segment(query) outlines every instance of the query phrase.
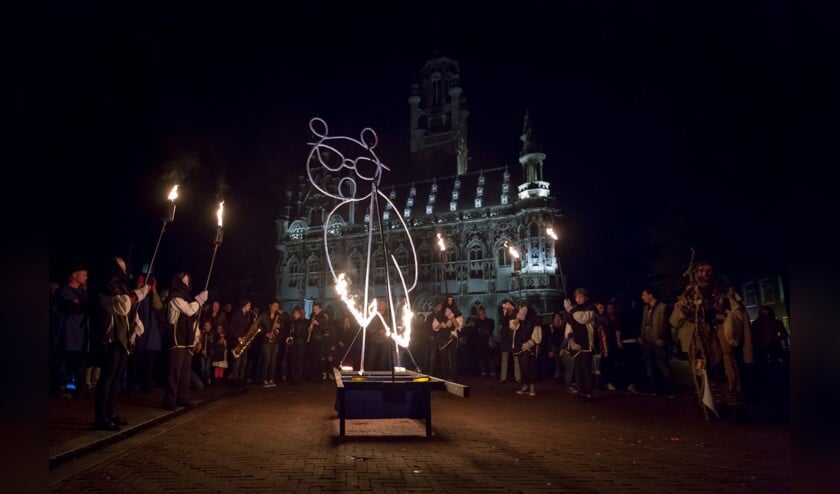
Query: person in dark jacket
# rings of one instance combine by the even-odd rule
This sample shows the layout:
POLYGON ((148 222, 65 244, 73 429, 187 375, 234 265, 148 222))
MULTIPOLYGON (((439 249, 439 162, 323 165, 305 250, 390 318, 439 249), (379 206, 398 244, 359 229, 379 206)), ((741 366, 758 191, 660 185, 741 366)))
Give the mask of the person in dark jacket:
POLYGON ((173 337, 172 345, 169 351, 169 373, 166 392, 163 401, 163 408, 174 411, 176 405, 189 407, 195 404, 188 398, 192 366, 192 358, 193 352, 200 339, 200 331, 197 322, 201 307, 207 300, 209 294, 205 289, 193 298, 190 293, 191 278, 188 273, 181 272, 173 276, 170 287, 170 294, 167 303, 167 322, 170 327, 173 337))
POLYGON ((127 421, 115 414, 114 403, 120 380, 125 370, 129 352, 136 340, 144 331, 143 323, 137 315, 138 305, 147 295, 150 286, 145 285, 134 290, 129 290, 129 279, 123 258, 115 257, 111 259, 111 276, 99 295, 99 304, 102 321, 101 326, 102 330, 101 339, 98 344, 102 345, 103 365, 100 377, 97 383, 95 393, 95 420, 93 426, 95 430, 118 430, 120 425, 126 425, 127 421))
POLYGON ((594 378, 593 361, 595 345, 595 320, 596 314, 594 308, 588 301, 588 291, 583 288, 577 288, 574 293, 575 301, 574 305, 569 299, 565 299, 564 306, 568 314, 566 330, 566 334, 569 338, 569 348, 575 359, 575 378, 579 396, 585 399, 591 399, 594 388, 594 378))

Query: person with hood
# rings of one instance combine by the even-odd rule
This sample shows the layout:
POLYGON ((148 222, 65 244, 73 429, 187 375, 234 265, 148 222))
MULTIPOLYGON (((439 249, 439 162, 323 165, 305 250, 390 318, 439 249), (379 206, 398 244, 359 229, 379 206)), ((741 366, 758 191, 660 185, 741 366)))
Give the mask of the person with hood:
POLYGON ((191 294, 191 277, 189 273, 179 272, 171 280, 169 296, 166 305, 166 318, 172 337, 172 345, 169 351, 169 371, 166 390, 163 400, 163 409, 174 410, 176 406, 192 406, 195 404, 188 398, 191 373, 193 352, 198 345, 200 351, 200 329, 196 322, 202 306, 207 300, 209 294, 205 289, 193 298, 191 294))
POLYGON ((144 326, 137 313, 138 305, 146 296, 150 288, 147 284, 129 291, 129 280, 125 261, 119 257, 113 257, 110 266, 111 275, 99 294, 99 305, 102 318, 102 343, 103 364, 100 377, 95 388, 95 420, 93 426, 95 430, 118 430, 120 425, 127 425, 126 421, 117 415, 114 410, 115 397, 118 390, 120 379, 125 370, 129 353, 139 335, 143 334, 144 326))

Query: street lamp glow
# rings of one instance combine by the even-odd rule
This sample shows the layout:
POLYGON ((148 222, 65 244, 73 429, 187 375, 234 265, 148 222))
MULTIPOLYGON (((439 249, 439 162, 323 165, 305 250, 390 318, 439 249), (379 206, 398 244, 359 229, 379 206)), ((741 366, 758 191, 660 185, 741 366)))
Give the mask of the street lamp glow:
POLYGON ((553 227, 548 227, 546 230, 547 235, 551 237, 554 241, 558 240, 558 237, 556 233, 554 232, 553 227))
POLYGON ((446 249, 445 242, 440 233, 437 233, 438 245, 441 252, 444 252, 446 249))

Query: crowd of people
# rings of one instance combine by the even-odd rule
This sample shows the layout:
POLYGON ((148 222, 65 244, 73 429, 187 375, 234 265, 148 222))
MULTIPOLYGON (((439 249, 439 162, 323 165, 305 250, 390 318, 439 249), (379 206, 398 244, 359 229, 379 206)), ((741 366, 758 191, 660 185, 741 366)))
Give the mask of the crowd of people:
POLYGON ((340 307, 323 307, 315 301, 308 316, 301 304, 287 309, 276 299, 262 309, 246 297, 234 304, 209 297, 207 291, 194 292, 190 273, 176 273, 161 291, 154 276, 130 278, 123 258, 112 258, 108 275, 94 293, 87 293, 88 270, 84 265, 73 266, 64 282, 51 284, 50 353, 50 395, 54 398, 94 398, 94 429, 115 430, 126 423, 113 409, 118 393, 148 393, 154 385, 165 389, 161 407, 192 406, 191 390, 217 384, 272 387, 331 380, 334 367, 345 366, 370 371, 389 370, 396 365, 457 382, 466 376, 516 384, 515 393, 535 398, 539 381, 562 387, 584 400, 593 400, 599 393, 628 392, 674 397, 676 390, 669 360, 686 359, 695 373, 707 379, 717 414, 737 420, 745 420, 744 401, 779 388, 773 384, 786 378, 789 349, 788 332, 769 307, 762 307, 756 320, 750 323, 739 295, 719 282, 710 263, 700 263, 687 289, 673 304, 660 301, 655 290, 648 287, 626 305, 612 299, 604 303, 591 300, 587 290, 579 287, 563 304, 563 311, 538 315, 532 301, 504 300, 498 308, 472 307, 465 314, 450 293, 427 315, 417 314, 408 348, 400 348, 387 336, 388 306, 380 300, 376 316, 363 332, 356 320, 340 307))

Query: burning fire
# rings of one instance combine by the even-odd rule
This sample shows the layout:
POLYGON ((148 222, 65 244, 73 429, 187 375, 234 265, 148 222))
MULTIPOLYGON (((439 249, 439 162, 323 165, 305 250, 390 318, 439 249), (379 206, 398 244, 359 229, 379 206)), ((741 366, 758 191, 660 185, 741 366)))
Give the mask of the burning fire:
POLYGON ((218 226, 221 227, 223 226, 223 221, 222 216, 223 218, 223 213, 224 201, 220 201, 218 209, 216 215, 217 216, 218 226))

